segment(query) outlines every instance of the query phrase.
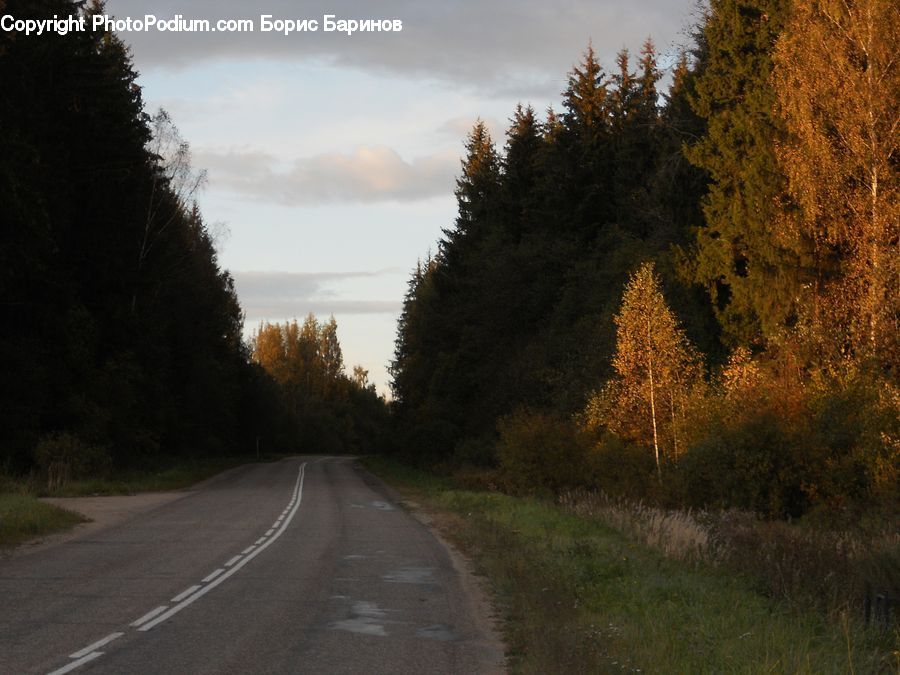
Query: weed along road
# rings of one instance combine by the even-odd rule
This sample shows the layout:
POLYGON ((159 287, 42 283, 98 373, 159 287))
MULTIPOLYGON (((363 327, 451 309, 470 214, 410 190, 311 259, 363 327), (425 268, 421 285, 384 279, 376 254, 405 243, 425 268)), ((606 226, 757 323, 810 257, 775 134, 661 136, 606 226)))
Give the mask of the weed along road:
POLYGON ((180 497, 110 527, 0 561, 0 670, 4 673, 461 673, 500 672, 503 652, 491 634, 470 583, 443 544, 423 525, 391 500, 382 487, 346 458, 308 457, 247 466, 227 472, 180 497))

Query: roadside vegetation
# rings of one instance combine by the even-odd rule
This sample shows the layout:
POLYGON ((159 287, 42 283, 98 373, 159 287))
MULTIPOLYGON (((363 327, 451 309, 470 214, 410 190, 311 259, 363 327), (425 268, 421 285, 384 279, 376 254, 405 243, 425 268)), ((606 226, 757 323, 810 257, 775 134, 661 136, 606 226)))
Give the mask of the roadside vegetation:
POLYGON ((67 529, 85 520, 81 515, 40 501, 34 494, 21 489, 21 486, 11 484, 0 478, 0 549, 17 545, 31 538, 53 533, 67 529))
MULTIPOLYGON (((686 514, 666 516, 621 504, 598 503, 573 494, 562 503, 534 497, 517 497, 487 490, 460 487, 459 479, 441 478, 383 458, 365 458, 365 466, 400 490, 405 498, 422 506, 439 528, 474 559, 477 571, 488 579, 508 649, 509 666, 517 673, 577 672, 715 673, 720 672, 863 673, 900 672, 900 637, 895 627, 871 624, 867 627, 862 616, 844 608, 829 617, 805 599, 806 590, 790 585, 769 589, 761 582, 772 570, 752 566, 762 558, 753 554, 746 563, 717 559, 709 553, 711 530, 686 514)), ((807 561, 782 559, 782 573, 802 576, 807 561)), ((748 551, 734 550, 737 560, 748 551)))
MULTIPOLYGON (((61 485, 47 486, 39 475, 23 482, 31 492, 42 497, 70 497, 128 495, 144 492, 174 491, 184 489, 234 467, 257 461, 256 456, 234 456, 221 458, 201 458, 176 462, 162 462, 157 466, 148 466, 142 469, 134 469, 101 473, 93 476, 83 476, 69 481, 61 485)), ((263 456, 261 461, 272 461, 279 456, 263 456)))
MULTIPOLYGON (((750 639, 760 666, 741 661, 737 669, 869 672, 896 667, 900 585, 900 205, 900 63, 895 56, 900 30, 900 7, 888 0, 710 0, 663 92, 663 70, 652 40, 604 65, 591 44, 571 70, 557 110, 517 106, 502 140, 477 121, 469 135, 456 191, 459 213, 438 244, 413 270, 398 327, 393 372, 394 459, 446 477, 476 493, 443 492, 449 511, 472 510, 463 522, 486 541, 516 550, 522 579, 569 577, 596 564, 598 573, 654 589, 662 582, 637 564, 632 578, 609 572, 609 555, 630 545, 663 558, 661 577, 701 572, 714 600, 739 588, 748 607, 766 607, 777 627, 772 635, 747 629, 734 654, 750 639), (626 539, 609 544, 602 528, 612 528, 626 539), (796 653, 776 635, 798 639, 796 653), (583 556, 574 532, 587 536, 583 556), (808 641, 792 632, 806 626, 808 641)), ((698 660, 669 663, 662 652, 640 666, 676 672, 732 671, 715 651, 728 636, 703 627, 715 649, 693 640, 688 624, 676 633, 698 660)), ((718 615, 700 588, 663 593, 654 612, 638 598, 628 599, 662 627, 675 607, 696 602, 706 607, 695 620, 718 615)), ((647 642, 668 640, 651 627, 628 647, 640 659, 647 642)), ((547 608, 541 623, 551 633, 561 621, 547 608)), ((501 592, 507 568, 497 562, 501 592)))
MULTIPOLYGON (((308 317, 303 324, 261 327, 254 348, 244 338, 244 315, 231 274, 220 266, 217 248, 223 229, 206 221, 196 201, 206 176, 191 164, 191 149, 168 112, 146 110, 128 46, 117 36, 98 29, 25 41, 14 31, 0 34, 0 218, 0 308, 0 473, 55 494, 88 494, 182 487, 261 448, 262 453, 374 451, 369 430, 387 415, 386 407, 359 367, 351 377, 345 370, 335 322, 308 317), (289 369, 280 369, 279 352, 290 352, 289 369), (104 198, 85 201, 86 194, 102 194, 104 198)), ((56 16, 91 16, 104 10, 101 2, 4 2, 5 10, 21 18, 45 19, 56 16)))
MULTIPOLYGON (((187 488, 231 468, 258 460, 255 455, 187 460, 176 462, 161 462, 156 466, 146 466, 140 469, 100 471, 91 476, 81 475, 70 480, 49 480, 45 472, 35 471, 25 476, 0 476, 0 547, 16 546, 32 538, 66 530, 85 520, 81 514, 41 501, 42 497, 75 497, 129 495, 144 492, 173 491, 187 488)), ((260 457, 260 461, 275 461, 282 456, 266 454, 260 457)))

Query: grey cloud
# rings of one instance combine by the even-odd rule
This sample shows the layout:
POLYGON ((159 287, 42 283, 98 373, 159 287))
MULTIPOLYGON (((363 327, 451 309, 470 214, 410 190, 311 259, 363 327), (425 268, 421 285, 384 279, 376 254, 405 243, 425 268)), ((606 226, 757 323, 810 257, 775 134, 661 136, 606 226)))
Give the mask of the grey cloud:
POLYGON ((275 158, 263 153, 238 151, 199 151, 194 153, 194 164, 208 170, 211 186, 222 187, 252 198, 296 206, 332 203, 393 201, 412 201, 445 195, 451 191, 459 165, 458 153, 449 152, 421 157, 406 161, 390 148, 380 147, 359 147, 351 154, 327 153, 297 160, 283 168, 275 158))
POLYGON ((388 268, 383 270, 365 271, 309 272, 263 271, 235 271, 231 273, 235 281, 236 287, 242 298, 257 299, 278 299, 308 297, 320 292, 329 284, 353 279, 372 278, 401 273, 403 271, 395 268, 388 268))
POLYGON ((141 16, 150 10, 163 18, 179 13, 186 18, 253 18, 258 30, 253 33, 127 33, 122 36, 133 46, 138 68, 156 67, 187 68, 203 61, 230 58, 308 59, 369 71, 418 76, 471 85, 487 92, 523 97, 557 95, 565 83, 565 75, 590 39, 604 62, 611 65, 615 51, 626 45, 635 51, 649 34, 664 51, 680 38, 696 0, 570 0, 558 3, 541 0, 459 0, 451 3, 414 0, 383 0, 376 4, 363 0, 330 0, 326 3, 298 3, 288 0, 269 0, 253 13, 246 3, 233 0, 198 0, 158 5, 151 10, 140 0, 109 0, 107 11, 117 16, 141 16), (260 13, 272 14, 276 18, 316 18, 321 22, 323 14, 334 14, 341 18, 398 18, 405 24, 402 33, 358 33, 352 36, 322 32, 285 35, 258 32, 260 13))
POLYGON ((338 300, 331 301, 323 300, 306 300, 295 302, 285 301, 243 305, 248 326, 263 321, 272 321, 287 320, 295 318, 301 319, 310 313, 314 314, 319 317, 326 317, 331 315, 390 314, 400 314, 402 303, 394 301, 338 300))
POLYGON ((396 268, 372 271, 302 273, 271 271, 237 271, 232 273, 239 299, 246 314, 248 323, 266 319, 273 320, 304 316, 311 312, 323 316, 331 314, 378 314, 399 312, 402 303, 396 301, 337 299, 328 286, 343 281, 376 277, 400 273, 396 268))

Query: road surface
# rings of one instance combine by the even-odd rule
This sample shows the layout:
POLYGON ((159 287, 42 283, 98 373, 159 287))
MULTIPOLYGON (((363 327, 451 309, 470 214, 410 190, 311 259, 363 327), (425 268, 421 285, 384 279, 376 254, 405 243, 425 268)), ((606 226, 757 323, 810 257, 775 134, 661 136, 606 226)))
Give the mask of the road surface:
POLYGON ((502 652, 473 600, 468 579, 455 568, 450 553, 425 526, 396 505, 379 483, 354 467, 353 459, 308 457, 242 467, 227 473, 180 497, 115 525, 0 562, 0 673, 130 673, 473 673, 502 671, 502 652))

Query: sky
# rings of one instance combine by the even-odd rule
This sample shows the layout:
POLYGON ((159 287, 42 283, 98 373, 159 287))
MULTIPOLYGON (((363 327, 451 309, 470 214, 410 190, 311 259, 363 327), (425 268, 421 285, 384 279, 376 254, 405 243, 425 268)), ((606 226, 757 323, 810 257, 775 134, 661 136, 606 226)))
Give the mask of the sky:
POLYGON ((197 200, 216 237, 220 264, 233 275, 249 333, 262 321, 301 320, 311 311, 324 320, 334 314, 347 368, 362 364, 381 393, 389 394, 388 365, 392 356, 397 322, 409 276, 418 259, 435 250, 443 229, 452 227, 457 207, 453 192, 467 133, 480 117, 502 148, 505 127, 519 101, 543 112, 551 104, 558 108, 568 74, 590 41, 607 70, 623 46, 636 55, 648 35, 655 41, 665 67, 673 63, 696 12, 695 0, 575 0, 556 2, 529 0, 339 0, 301 3, 279 0, 257 3, 206 0, 146 3, 135 0, 107 0, 107 12, 121 19, 151 13, 162 19, 182 15, 185 19, 254 18, 255 33, 119 33, 131 47, 148 114, 164 107, 192 149, 192 165, 207 172, 207 182, 197 200), (277 19, 302 18, 400 19, 403 31, 346 35, 335 32, 259 33, 261 13, 277 19))

